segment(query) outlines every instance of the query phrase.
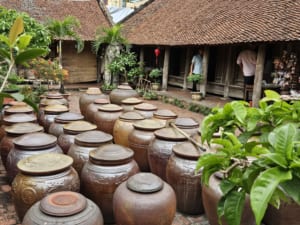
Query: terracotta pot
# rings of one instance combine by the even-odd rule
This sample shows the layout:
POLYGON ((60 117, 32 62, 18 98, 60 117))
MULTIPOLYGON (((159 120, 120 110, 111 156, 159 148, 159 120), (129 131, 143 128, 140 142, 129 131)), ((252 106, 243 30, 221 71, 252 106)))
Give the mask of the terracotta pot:
POLYGON ((113 195, 116 189, 121 183, 125 181, 131 176, 139 172, 138 164, 133 160, 133 151, 129 149, 119 145, 113 144, 109 144, 100 147, 96 150, 92 150, 89 155, 89 160, 84 166, 82 171, 81 176, 82 193, 87 197, 96 203, 99 207, 103 214, 105 224, 106 223, 114 223, 113 206, 113 195))
POLYGON ((11 150, 8 155, 6 164, 7 170, 7 176, 10 184, 19 171, 17 165, 20 160, 30 156, 37 155, 43 153, 62 153, 61 148, 57 144, 57 139, 55 136, 40 132, 32 133, 21 135, 23 136, 16 137, 13 141, 14 146, 11 150))
POLYGON ((178 211, 188 214, 200 214, 204 213, 201 194, 201 173, 195 173, 195 170, 200 154, 199 150, 190 142, 183 142, 185 143, 178 144, 173 147, 173 153, 170 158, 167 165, 166 174, 168 184, 170 184, 174 190, 176 194, 177 203, 177 207, 178 211))
POLYGON ((168 122, 171 121, 175 120, 177 117, 177 115, 173 112, 171 110, 165 109, 160 109, 162 110, 158 110, 153 113, 153 118, 161 121, 167 125, 168 122))
POLYGON ((9 153, 14 147, 13 141, 14 139, 15 138, 25 134, 37 132, 43 132, 43 127, 38 125, 39 124, 31 123, 18 123, 20 124, 16 124, 9 126, 4 127, 6 134, 3 138, 0 143, 0 150, 2 162, 6 170, 7 170, 6 165, 7 157, 9 153))
POLYGON ((186 117, 178 117, 175 121, 175 125, 186 133, 190 135, 190 136, 195 135, 198 133, 199 128, 199 124, 195 119, 186 117))
POLYGON ((154 135, 154 131, 158 130, 164 127, 164 123, 161 122, 157 120, 151 119, 144 119, 146 120, 139 121, 134 123, 133 126, 134 127, 133 131, 129 134, 128 139, 129 148, 131 148, 134 152, 134 158, 136 162, 137 162, 139 166, 141 171, 145 172, 149 172, 150 170, 148 159, 148 147, 151 141, 155 136, 154 135))
POLYGON ((154 132, 155 137, 150 143, 148 147, 148 159, 150 167, 151 172, 157 175, 166 182, 166 169, 168 161, 172 153, 172 149, 175 145, 183 142, 187 140, 187 138, 173 128, 163 128, 154 132))
POLYGON ((101 131, 96 130, 94 131, 90 131, 84 132, 75 136, 75 138, 74 142, 70 147, 68 153, 68 155, 72 157, 74 161, 73 166, 78 173, 80 175, 85 162, 87 162, 89 157, 89 152, 99 147, 107 144, 111 144, 113 139, 112 135, 105 133, 101 131))
POLYGON ((94 122, 97 126, 97 129, 110 134, 113 135, 113 130, 115 123, 119 117, 123 112, 121 111, 123 111, 122 107, 119 106, 114 104, 108 104, 98 107, 98 112, 95 113, 94 118, 94 122))
POLYGON ((134 110, 134 106, 142 103, 144 101, 141 99, 133 97, 129 97, 131 98, 127 98, 121 101, 121 107, 122 107, 124 112, 134 111, 132 110, 134 110))
POLYGON ((110 103, 109 99, 95 99, 94 102, 88 105, 86 111, 86 120, 92 123, 94 123, 94 117, 95 113, 99 112, 98 111, 98 107, 103 105, 108 104, 110 103))
POLYGON ((54 122, 51 123, 48 130, 48 133, 58 137, 62 134, 63 134, 63 126, 68 123, 76 121, 83 120, 84 117, 81 114, 77 113, 67 112, 56 116, 54 119, 54 122))
POLYGON ((139 104, 135 106, 134 105, 134 110, 142 115, 146 118, 148 119, 153 117, 154 112, 158 111, 157 110, 157 107, 154 105, 147 103, 142 103, 140 104, 139 104))
POLYGON ((127 147, 129 147, 129 143, 128 138, 129 135, 133 130, 134 129, 133 124, 134 122, 143 120, 144 118, 143 116, 136 112, 132 111, 131 112, 127 112, 120 115, 120 116, 116 121, 113 128, 114 143, 117 144, 127 147))
POLYGON ((120 85, 115 89, 111 91, 109 96, 112 104, 116 104, 120 105, 122 104, 122 100, 132 97, 138 97, 138 93, 134 90, 126 83, 125 83, 121 85, 120 85))
POLYGON ((165 182, 155 175, 150 173, 138 173, 130 178, 119 186, 114 194, 113 203, 114 212, 117 225, 145 225, 143 224, 152 225, 171 225, 175 216, 176 210, 176 198, 173 189, 165 182))
POLYGON ((18 168, 20 172, 15 178, 12 184, 12 195, 17 214, 21 222, 29 207, 50 193, 61 191, 73 191, 78 192, 80 188, 80 181, 77 173, 71 166, 74 160, 70 157, 62 154, 52 153, 46 153, 24 158, 18 164, 18 168))
POLYGON ((102 214, 97 205, 90 200, 86 198, 80 194, 75 192, 66 191, 62 191, 54 193, 48 195, 41 200, 34 204, 27 212, 21 225, 38 225, 42 224, 55 225, 63 224, 68 225, 103 225, 103 219, 102 214))

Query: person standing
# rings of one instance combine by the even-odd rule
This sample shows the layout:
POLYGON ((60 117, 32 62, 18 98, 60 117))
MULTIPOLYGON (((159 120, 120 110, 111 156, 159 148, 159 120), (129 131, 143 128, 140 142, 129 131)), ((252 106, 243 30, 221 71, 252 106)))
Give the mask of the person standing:
MULTIPOLYGON (((201 49, 199 49, 197 53, 193 56, 190 68, 190 71, 189 75, 196 74, 202 74, 202 68, 203 54, 203 50, 201 49)), ((193 91, 197 91, 197 86, 196 88, 197 83, 195 82, 193 82, 192 92, 193 91)))
POLYGON ((252 85, 254 84, 254 80, 256 65, 256 52, 250 49, 247 49, 240 52, 237 58, 237 63, 240 67, 242 70, 244 77, 244 85, 252 85))

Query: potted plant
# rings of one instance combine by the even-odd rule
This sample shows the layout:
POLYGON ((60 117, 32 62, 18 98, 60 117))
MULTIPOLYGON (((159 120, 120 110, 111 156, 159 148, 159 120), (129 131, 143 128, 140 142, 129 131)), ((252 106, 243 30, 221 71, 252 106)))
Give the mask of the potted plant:
POLYGON ((151 84, 153 90, 158 90, 160 86, 160 78, 162 75, 162 71, 160 69, 156 68, 154 69, 152 69, 149 74, 149 76, 152 80, 153 82, 151 84))
POLYGON ((197 84, 200 84, 203 78, 202 74, 192 74, 187 77, 187 81, 192 83, 193 84, 193 88, 191 93, 193 101, 194 100, 200 100, 202 98, 202 94, 198 91, 197 90, 197 84))
MULTIPOLYGON (((228 103, 222 108, 216 108, 203 121, 200 127, 202 142, 214 143, 218 145, 216 152, 206 153, 199 158, 197 166, 197 170, 202 170, 202 182, 208 186, 210 177, 217 172, 221 173, 223 178, 220 182, 220 188, 222 191, 222 196, 215 210, 219 217, 226 221, 228 225, 238 225, 242 224, 241 219, 246 199, 249 199, 251 208, 254 216, 256 224, 260 224, 271 205, 279 209, 281 203, 288 200, 293 203, 289 212, 296 210, 297 214, 300 214, 300 201, 298 188, 300 181, 300 175, 299 170, 300 166, 299 137, 300 106, 299 102, 294 102, 288 103, 281 100, 279 94, 273 91, 267 90, 265 93, 266 97, 259 101, 259 108, 250 108, 248 103, 243 101, 235 101, 228 103), (214 139, 213 136, 216 131, 222 132, 220 138, 214 139)), ((298 215, 295 220, 289 220, 289 224, 297 225, 298 215), (290 223, 290 221, 295 221, 295 223, 290 223)), ((277 222, 280 220, 279 216, 275 218, 277 224, 285 224, 277 222)), ((274 224, 273 222, 269 223, 265 222, 267 224, 274 224)))
POLYGON ((101 88, 101 91, 106 94, 110 94, 111 91, 116 88, 116 85, 112 84, 112 85, 104 83, 103 83, 100 88, 101 88))

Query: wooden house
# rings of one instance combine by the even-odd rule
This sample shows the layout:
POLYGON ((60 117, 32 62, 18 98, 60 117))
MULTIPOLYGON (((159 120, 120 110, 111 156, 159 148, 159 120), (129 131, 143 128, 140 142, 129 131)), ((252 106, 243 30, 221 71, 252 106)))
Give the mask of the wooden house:
POLYGON ((10 9, 14 9, 18 11, 25 12, 34 18, 41 22, 45 21, 49 18, 59 19, 63 20, 67 16, 71 15, 79 19, 81 26, 78 30, 78 34, 85 43, 84 50, 78 54, 75 48, 75 40, 67 39, 63 41, 63 48, 62 52, 63 58, 63 67, 69 71, 70 75, 67 83, 75 83, 96 81, 98 76, 97 65, 96 54, 92 52, 92 47, 91 42, 95 37, 95 32, 98 27, 108 27, 112 24, 106 10, 104 5, 96 0, 21 0, 0 0, 0 5, 10 9))

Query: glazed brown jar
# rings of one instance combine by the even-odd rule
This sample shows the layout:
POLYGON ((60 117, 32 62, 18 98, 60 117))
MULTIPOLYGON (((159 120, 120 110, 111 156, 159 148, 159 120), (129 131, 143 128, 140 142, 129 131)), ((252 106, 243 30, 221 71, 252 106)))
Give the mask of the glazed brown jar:
POLYGON ((204 213, 201 194, 201 173, 195 173, 197 162, 200 156, 200 152, 192 143, 188 142, 183 142, 185 143, 178 144, 173 147, 173 153, 170 158, 167 165, 166 174, 168 184, 170 184, 174 190, 176 194, 177 204, 177 209, 181 212, 187 214, 200 214, 204 213))
POLYGON ((148 159, 150 167, 151 172, 157 175, 165 181, 166 181, 166 169, 168 161, 172 153, 173 146, 174 146, 187 140, 187 138, 173 128, 163 128, 154 132, 155 138, 153 138, 148 147, 148 159))
POLYGON ((108 104, 110 103, 109 99, 103 99, 99 98, 101 99, 95 99, 94 102, 88 105, 86 111, 86 120, 92 123, 94 123, 94 116, 97 111, 98 111, 98 107, 103 105, 108 104))
POLYGON ((101 98, 104 99, 109 99, 109 97, 101 92, 99 88, 95 87, 91 87, 87 89, 86 93, 82 94, 79 99, 79 105, 81 114, 83 115, 86 120, 86 112, 88 105, 94 102, 94 100, 101 98))
POLYGON ((191 136, 192 136, 197 134, 199 129, 199 124, 195 119, 186 117, 178 117, 175 121, 175 125, 180 129, 191 136))
POLYGON ((88 161, 90 151, 107 144, 111 144, 113 139, 112 135, 102 132, 103 131, 93 130, 95 131, 90 131, 84 132, 75 136, 75 138, 74 142, 70 147, 68 153, 68 155, 72 157, 74 161, 73 166, 80 176, 84 163, 88 161))
POLYGON ((41 115, 43 115, 45 107, 51 105, 64 105, 68 107, 69 105, 68 101, 64 98, 62 94, 56 92, 54 93, 49 93, 45 96, 41 97, 41 100, 39 104, 39 114, 38 118, 40 118, 41 115))
POLYGON ((54 122, 50 124, 48 131, 48 133, 58 137, 62 134, 63 134, 63 126, 68 123, 76 121, 83 120, 83 116, 81 114, 77 113, 70 112, 66 112, 56 116, 54 119, 54 122))
POLYGON ((6 134, 3 138, 0 143, 0 150, 2 162, 6 170, 7 170, 6 165, 7 157, 9 153, 14 146, 13 141, 13 139, 20 136, 25 134, 37 132, 41 132, 43 131, 43 127, 35 123, 21 123, 17 124, 14 124, 10 126, 7 126, 3 129, 5 129, 6 134))
POLYGON ((109 144, 100 147, 96 150, 92 150, 89 155, 89 161, 85 163, 85 164, 82 170, 81 177, 82 193, 97 204, 103 214, 105 224, 114 222, 113 209, 112 203, 113 199, 113 195, 116 189, 122 182, 127 180, 131 176, 139 172, 138 164, 133 160, 133 151, 125 147, 119 145, 113 144, 109 144))
POLYGON ((155 175, 150 173, 138 173, 121 184, 117 189, 114 195, 113 202, 113 206, 116 224, 123 225, 171 225, 174 219, 176 211, 176 198, 173 189, 165 182, 155 175))
POLYGON ((140 114, 136 112, 132 111, 131 112, 127 112, 122 114, 116 121, 113 128, 114 143, 117 144, 127 147, 129 147, 129 143, 128 138, 129 135, 133 130, 134 129, 133 124, 134 122, 143 120, 145 118, 140 114))
POLYGON ((153 113, 153 118, 159 120, 160 120, 166 124, 168 123, 166 122, 173 120, 177 118, 177 115, 173 112, 171 110, 165 109, 161 109, 156 111, 153 113))
POLYGON ((80 188, 80 181, 77 172, 71 166, 73 162, 72 158, 63 154, 53 153, 45 153, 28 157, 21 160, 17 165, 20 172, 18 174, 15 178, 12 184, 12 194, 15 207, 18 216, 21 222, 25 214, 32 205, 50 193, 61 191, 73 191, 78 192, 80 188))
POLYGON ((124 112, 134 111, 132 110, 134 110, 134 106, 142 103, 143 101, 143 100, 138 98, 132 97, 128 98, 127 98, 121 101, 122 102, 121 107, 123 108, 124 112))
POLYGON ((11 150, 8 155, 6 164, 7 168, 7 175, 9 182, 12 182, 14 178, 18 172, 17 163, 22 159, 33 155, 37 155, 43 153, 62 153, 61 148, 57 144, 57 139, 55 136, 40 132, 32 133, 21 135, 23 136, 16 137, 13 141, 14 146, 11 150))
POLYGON ((61 224, 68 225, 103 225, 103 219, 102 214, 97 205, 79 193, 68 191, 59 191, 48 195, 41 200, 34 204, 27 212, 21 225, 42 225, 40 224, 57 225, 61 224))
POLYGON ((136 162, 137 162, 139 166, 141 171, 145 172, 149 172, 150 170, 149 164, 148 161, 148 147, 151 141, 154 137, 154 131, 161 129, 164 127, 164 123, 160 121, 152 119, 146 119, 144 120, 135 122, 133 125, 134 129, 133 130, 129 135, 128 137, 129 147, 130 148, 134 151, 134 158, 136 162))
POLYGON ((58 144, 61 148, 65 154, 67 154, 70 147, 74 142, 75 136, 79 134, 87 131, 91 131, 96 129, 97 128, 96 125, 93 124, 86 121, 75 121, 64 125, 63 128, 64 133, 59 136, 58 139, 58 144))
POLYGON ((116 121, 123 112, 121 111, 123 111, 122 107, 119 106, 115 104, 108 104, 98 107, 98 112, 95 113, 94 118, 94 122, 97 126, 97 129, 110 134, 113 135, 113 131, 114 125, 116 121))
POLYGON ((145 117, 147 119, 149 119, 153 117, 153 113, 157 111, 157 107, 154 105, 147 103, 142 103, 134 106, 134 111, 135 111, 139 113, 145 117))
POLYGON ((125 83, 121 85, 120 85, 115 89, 111 91, 109 97, 110 97, 110 101, 112 104, 116 104, 120 105, 122 104, 122 100, 132 97, 138 97, 138 93, 134 90, 126 83, 125 83))

